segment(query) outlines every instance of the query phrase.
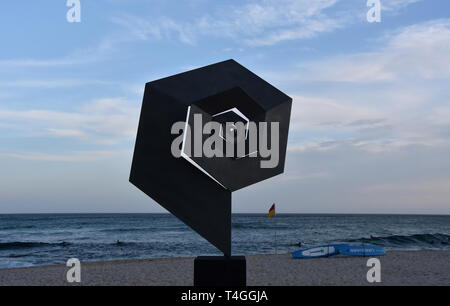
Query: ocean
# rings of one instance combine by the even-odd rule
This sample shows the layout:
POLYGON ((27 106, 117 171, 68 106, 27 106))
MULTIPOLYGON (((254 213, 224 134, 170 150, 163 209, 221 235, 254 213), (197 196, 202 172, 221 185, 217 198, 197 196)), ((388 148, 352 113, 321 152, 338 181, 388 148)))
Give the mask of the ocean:
MULTIPOLYGON (((37 265, 64 264, 70 258, 77 258, 83 261, 193 256, 206 255, 221 255, 218 251, 184 224, 169 214, 37 214, 35 215, 0 215, 0 268, 36 266, 37 265)), ((280 214, 270 219, 258 214, 234 214, 233 219, 233 254, 255 254, 292 252, 299 249, 299 243, 306 247, 320 244, 346 242, 358 244, 367 243, 383 246, 390 250, 450 250, 450 216, 382 215, 322 215, 280 214)))

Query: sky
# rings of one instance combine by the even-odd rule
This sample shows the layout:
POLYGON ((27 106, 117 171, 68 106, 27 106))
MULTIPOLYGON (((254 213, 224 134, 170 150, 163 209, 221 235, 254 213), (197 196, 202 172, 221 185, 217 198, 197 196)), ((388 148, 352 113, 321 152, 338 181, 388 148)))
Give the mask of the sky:
POLYGON ((366 0, 184 0, 81 0, 81 22, 68 23, 66 0, 8 0, 0 6, 0 213, 28 213, 125 212, 140 213, 165 212, 161 207, 128 182, 132 155, 145 82, 232 58, 294 98, 285 174, 233 193, 233 212, 265 213, 274 201, 280 213, 353 213, 450 214, 450 2, 446 0, 382 0, 381 23, 368 23, 366 0))

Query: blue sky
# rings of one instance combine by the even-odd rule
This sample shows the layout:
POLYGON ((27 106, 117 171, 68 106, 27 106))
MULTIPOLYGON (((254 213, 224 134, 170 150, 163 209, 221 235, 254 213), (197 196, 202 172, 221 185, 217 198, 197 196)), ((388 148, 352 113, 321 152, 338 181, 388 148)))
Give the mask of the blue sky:
POLYGON ((235 59, 294 98, 290 140, 286 174, 233 194, 234 212, 264 212, 275 201, 280 212, 319 213, 450 213, 450 87, 450 2, 446 0, 383 0, 382 23, 368 23, 366 0, 255 0, 223 1, 201 0, 178 1, 162 0, 81 0, 81 23, 67 23, 66 0, 46 0, 34 1, 3 1, 0 10, 1 45, 0 56, 0 213, 55 212, 163 212, 161 208, 127 182, 144 84, 154 79, 231 58, 235 59))

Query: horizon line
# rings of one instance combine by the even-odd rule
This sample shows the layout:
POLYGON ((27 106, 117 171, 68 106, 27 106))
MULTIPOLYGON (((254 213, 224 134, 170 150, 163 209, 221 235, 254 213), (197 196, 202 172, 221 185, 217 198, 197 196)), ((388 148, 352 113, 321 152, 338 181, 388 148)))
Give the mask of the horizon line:
MULTIPOLYGON (((14 213, 1 213, 0 211, 0 215, 116 215, 147 214, 172 215, 171 213, 167 212, 46 212, 14 213)), ((382 216, 386 215, 395 216, 450 216, 450 213, 441 213, 443 214, 435 213, 344 213, 311 213, 289 212, 282 212, 275 215, 356 215, 354 216, 362 215, 377 215, 382 216)), ((232 213, 232 215, 265 215, 268 213, 250 212, 239 212, 235 213, 232 213)))

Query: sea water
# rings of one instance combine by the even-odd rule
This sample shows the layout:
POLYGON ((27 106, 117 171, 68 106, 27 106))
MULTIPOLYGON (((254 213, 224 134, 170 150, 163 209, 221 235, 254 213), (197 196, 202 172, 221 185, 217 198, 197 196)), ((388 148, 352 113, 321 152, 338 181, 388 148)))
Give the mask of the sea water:
MULTIPOLYGON (((36 215, 0 215, 0 268, 56 264, 63 264, 70 258, 74 257, 84 261, 170 257, 178 257, 206 255, 221 255, 218 251, 202 238, 174 217, 167 214, 40 214, 36 215)), ((383 246, 390 250, 450 250, 450 216, 354 215, 312 215, 292 214, 278 215, 273 218, 267 218, 263 215, 253 214, 235 214, 233 218, 233 254, 246 254, 287 253, 303 247, 336 242, 369 243, 383 246)))

